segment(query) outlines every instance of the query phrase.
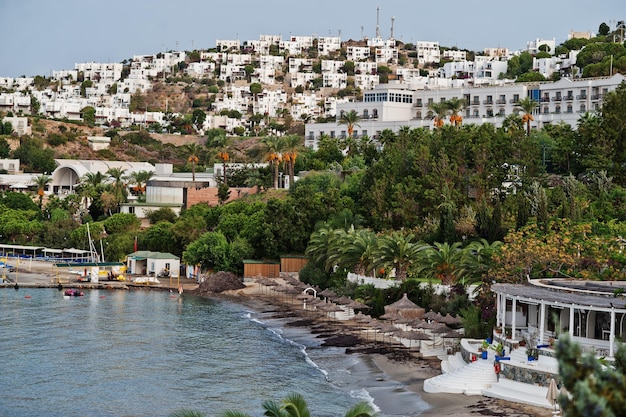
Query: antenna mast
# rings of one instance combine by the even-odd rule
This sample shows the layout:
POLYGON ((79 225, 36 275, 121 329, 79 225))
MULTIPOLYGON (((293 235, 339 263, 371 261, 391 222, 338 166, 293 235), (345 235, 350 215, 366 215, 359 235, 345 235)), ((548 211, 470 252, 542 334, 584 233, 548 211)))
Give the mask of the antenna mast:
POLYGON ((379 18, 379 6, 377 6, 377 11, 376 28, 376 37, 379 38, 380 38, 379 18))
POLYGON ((395 16, 391 18, 391 37, 390 39, 394 40, 394 26, 395 16))

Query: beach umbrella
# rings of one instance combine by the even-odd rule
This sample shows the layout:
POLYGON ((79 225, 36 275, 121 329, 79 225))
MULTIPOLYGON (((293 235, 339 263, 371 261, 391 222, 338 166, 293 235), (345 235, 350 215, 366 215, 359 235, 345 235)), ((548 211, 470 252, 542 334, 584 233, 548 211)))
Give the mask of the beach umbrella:
POLYGON ((546 393, 546 398, 549 402, 549 403, 554 405, 554 409, 556 413, 557 400, 558 396, 558 388, 556 382, 554 378, 550 378, 550 382, 548 388, 547 395, 546 393))
POLYGON ((436 313, 432 310, 430 310, 430 311, 424 314, 423 317, 424 318, 428 320, 434 320, 435 316, 436 318, 438 313, 436 313))
POLYGON ((358 301, 354 300, 353 300, 346 306, 355 310, 360 309, 369 309, 371 308, 367 305, 358 301))

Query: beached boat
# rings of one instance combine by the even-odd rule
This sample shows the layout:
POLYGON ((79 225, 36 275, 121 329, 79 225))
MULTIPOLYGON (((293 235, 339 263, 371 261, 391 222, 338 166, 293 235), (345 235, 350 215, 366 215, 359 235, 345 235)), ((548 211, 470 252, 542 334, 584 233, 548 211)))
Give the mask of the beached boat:
POLYGON ((160 284, 160 282, 157 278, 153 277, 139 277, 132 280, 132 282, 136 284, 155 285, 156 283, 156 285, 160 284))
POLYGON ((84 293, 81 291, 74 289, 68 289, 64 291, 64 296, 84 296, 84 293))

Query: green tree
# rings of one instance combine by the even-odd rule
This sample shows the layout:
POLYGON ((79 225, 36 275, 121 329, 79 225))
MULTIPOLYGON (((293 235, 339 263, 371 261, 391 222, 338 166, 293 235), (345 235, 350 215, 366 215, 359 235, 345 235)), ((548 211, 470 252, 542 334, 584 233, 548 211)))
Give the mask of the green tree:
POLYGON ((597 417, 620 416, 626 408, 626 397, 620 393, 626 392, 626 346, 621 344, 616 352, 614 362, 610 364, 601 361, 591 352, 583 353, 580 346, 571 340, 568 334, 564 334, 559 337, 555 350, 559 365, 559 373, 561 382, 570 395, 559 395, 558 400, 564 417, 597 417))
POLYGON ((224 235, 218 232, 207 232, 198 239, 189 244, 183 254, 183 261, 189 265, 200 265, 201 269, 205 271, 209 270, 222 271, 231 271, 231 267, 229 256, 229 245, 224 235))
POLYGON ((91 106, 87 106, 81 109, 81 116, 83 120, 88 126, 93 127, 95 124, 95 117, 96 109, 91 106))

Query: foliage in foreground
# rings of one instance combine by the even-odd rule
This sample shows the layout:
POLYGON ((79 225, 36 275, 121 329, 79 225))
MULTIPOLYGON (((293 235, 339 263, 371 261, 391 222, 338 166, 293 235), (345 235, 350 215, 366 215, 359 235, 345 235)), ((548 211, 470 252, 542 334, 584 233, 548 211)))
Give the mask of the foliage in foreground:
MULTIPOLYGON (((297 393, 292 393, 281 401, 267 400, 262 403, 265 416, 274 417, 310 417, 311 415, 307 402, 301 394, 297 393)), ((375 417, 375 410, 367 403, 361 402, 350 408, 344 415, 346 417, 375 417)), ((170 415, 170 417, 205 417, 205 415, 196 411, 185 409, 170 415)), ((251 417, 246 413, 234 410, 228 410, 221 413, 219 417, 251 417)))
POLYGON ((581 346, 573 342, 568 335, 564 334, 560 337, 556 347, 556 354, 558 359, 561 381, 570 395, 559 395, 558 401, 565 417, 605 417, 622 416, 626 407, 626 346, 620 345, 615 355, 615 360, 613 364, 607 365, 603 359, 599 359, 591 352, 582 353, 581 346))

